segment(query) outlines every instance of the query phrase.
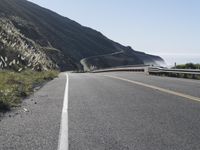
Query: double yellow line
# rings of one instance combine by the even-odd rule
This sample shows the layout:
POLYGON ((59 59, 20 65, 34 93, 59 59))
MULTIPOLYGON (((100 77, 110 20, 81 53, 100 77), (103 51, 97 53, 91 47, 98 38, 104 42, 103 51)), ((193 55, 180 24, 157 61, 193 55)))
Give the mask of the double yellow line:
POLYGON ((166 93, 177 96, 181 97, 195 101, 196 101, 200 102, 200 98, 198 97, 196 97, 189 95, 183 93, 177 92, 170 90, 155 86, 147 84, 140 82, 135 81, 123 78, 110 75, 103 75, 106 77, 112 78, 124 81, 138 85, 142 86, 156 90, 166 93))

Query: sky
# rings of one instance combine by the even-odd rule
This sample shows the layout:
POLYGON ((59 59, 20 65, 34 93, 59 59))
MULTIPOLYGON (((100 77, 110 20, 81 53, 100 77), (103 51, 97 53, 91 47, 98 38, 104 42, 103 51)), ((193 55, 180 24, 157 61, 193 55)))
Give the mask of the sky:
POLYGON ((200 0, 29 0, 39 5, 52 10, 57 13, 76 21, 81 24, 95 29, 101 32, 109 38, 126 46, 130 45, 133 49, 151 54, 157 54, 164 58, 168 65, 172 65, 175 61, 178 64, 190 62, 200 63, 200 0))

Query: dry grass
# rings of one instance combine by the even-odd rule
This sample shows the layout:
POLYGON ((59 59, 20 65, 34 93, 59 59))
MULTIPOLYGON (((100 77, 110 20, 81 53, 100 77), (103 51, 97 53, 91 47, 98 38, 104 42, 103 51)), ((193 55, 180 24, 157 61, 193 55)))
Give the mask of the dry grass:
POLYGON ((8 71, 1 71, 0 74, 0 111, 7 111, 11 109, 11 107, 13 107, 20 106, 21 100, 32 93, 35 86, 37 86, 46 81, 52 80, 53 78, 57 77, 58 73, 57 71, 45 71, 39 72, 27 70, 26 71, 19 73, 8 71))

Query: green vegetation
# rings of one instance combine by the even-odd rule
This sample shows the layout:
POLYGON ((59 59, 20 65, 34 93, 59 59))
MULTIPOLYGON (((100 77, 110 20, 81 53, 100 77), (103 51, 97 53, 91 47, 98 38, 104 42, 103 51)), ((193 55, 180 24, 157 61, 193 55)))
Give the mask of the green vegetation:
POLYGON ((200 64, 186 63, 188 64, 177 65, 176 68, 179 69, 200 69, 200 64))
POLYGON ((6 111, 10 110, 11 107, 16 107, 20 105, 21 101, 21 99, 26 97, 30 95, 33 91, 35 87, 40 85, 45 82, 51 80, 56 77, 57 77, 58 73, 57 71, 45 71, 39 72, 28 70, 19 73, 8 71, 1 71, 0 74, 0 112, 2 111, 6 111))

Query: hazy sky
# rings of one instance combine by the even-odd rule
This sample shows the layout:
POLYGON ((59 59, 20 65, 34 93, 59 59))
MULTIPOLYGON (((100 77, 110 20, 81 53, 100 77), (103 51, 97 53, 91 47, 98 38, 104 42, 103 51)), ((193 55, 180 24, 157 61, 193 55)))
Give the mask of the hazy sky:
POLYGON ((164 57, 172 59, 173 56, 180 55, 180 57, 187 57, 188 61, 200 61, 200 0, 29 0, 31 1, 56 12, 71 19, 76 21, 85 26, 88 26, 100 31, 105 35, 113 40, 121 43, 125 45, 130 45, 134 49, 146 52, 152 54, 158 54, 164 57), (193 55, 196 60, 192 60, 193 55))

